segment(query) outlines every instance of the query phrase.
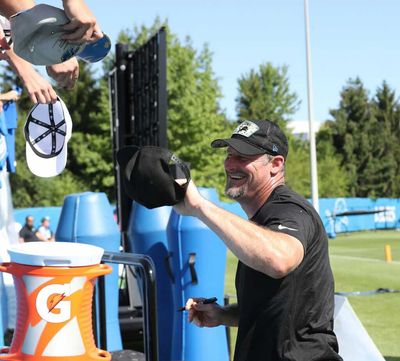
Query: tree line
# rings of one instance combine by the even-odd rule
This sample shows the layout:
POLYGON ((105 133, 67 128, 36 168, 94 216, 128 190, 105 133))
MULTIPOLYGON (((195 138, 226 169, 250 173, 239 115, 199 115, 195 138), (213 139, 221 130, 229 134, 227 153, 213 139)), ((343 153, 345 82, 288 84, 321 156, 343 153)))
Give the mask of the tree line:
MULTIPOLYGON (((400 153, 400 104, 393 89, 384 81, 372 97, 359 78, 349 79, 339 95, 338 108, 329 110, 332 119, 324 122, 317 135, 318 172, 320 197, 400 197, 400 169, 398 160, 400 153)), ((216 187, 223 198, 225 178, 223 162, 226 153, 210 148, 210 142, 217 137, 229 137, 235 123, 227 118, 220 104, 222 96, 217 77, 212 68, 212 54, 207 45, 197 50, 189 38, 182 40, 170 30, 167 23, 157 19, 151 27, 137 27, 120 32, 119 41, 129 44, 132 50, 140 46, 161 26, 167 27, 168 147, 191 165, 192 176, 198 186, 216 187)), ((50 206, 61 205, 65 195, 84 191, 105 192, 113 203, 115 196, 107 75, 113 64, 111 60, 105 62, 100 76, 87 63, 81 63, 80 79, 73 91, 57 91, 69 109, 73 123, 73 134, 68 146, 68 159, 66 168, 60 176, 48 179, 35 177, 28 170, 25 159, 25 143, 22 130, 27 115, 32 105, 26 95, 18 102, 19 116, 16 140, 17 172, 10 177, 14 207, 50 206)), ((287 66, 275 66, 267 62, 241 75, 238 80, 237 119, 269 119, 277 123, 283 128, 289 139, 289 151, 286 170, 286 178, 289 186, 306 197, 310 197, 309 146, 307 141, 293 136, 289 131, 288 124, 300 105, 298 96, 290 87, 287 66)), ((4 91, 19 82, 9 69, 4 70, 2 85, 4 91)))

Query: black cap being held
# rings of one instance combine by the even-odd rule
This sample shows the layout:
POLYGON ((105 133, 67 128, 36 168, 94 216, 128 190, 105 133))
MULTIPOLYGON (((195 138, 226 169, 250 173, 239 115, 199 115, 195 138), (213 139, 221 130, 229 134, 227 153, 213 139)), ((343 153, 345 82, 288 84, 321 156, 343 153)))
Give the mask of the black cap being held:
POLYGON ((267 153, 274 156, 279 155, 283 156, 286 160, 288 152, 288 140, 278 125, 268 120, 246 120, 239 124, 232 134, 231 138, 214 140, 210 145, 214 148, 218 148, 230 146, 238 152, 245 155, 255 155, 267 153))
POLYGON ((180 202, 185 196, 190 179, 190 172, 187 165, 168 149, 154 146, 145 146, 141 147, 133 146, 129 146, 121 149, 117 152, 117 159, 118 163, 122 169, 124 187, 128 196, 139 203, 150 209, 162 206, 170 205, 174 205, 180 202))

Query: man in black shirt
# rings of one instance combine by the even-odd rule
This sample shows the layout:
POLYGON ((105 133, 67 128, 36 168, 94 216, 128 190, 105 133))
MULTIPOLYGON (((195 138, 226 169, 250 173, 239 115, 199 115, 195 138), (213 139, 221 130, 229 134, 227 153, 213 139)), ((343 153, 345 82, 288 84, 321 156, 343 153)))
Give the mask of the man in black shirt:
POLYGON ((24 226, 21 229, 19 233, 19 240, 21 243, 26 242, 31 242, 40 241, 39 237, 38 236, 37 231, 34 226, 34 218, 30 215, 25 218, 26 222, 24 226))
POLYGON ((174 207, 181 214, 196 216, 217 233, 239 260, 236 277, 237 304, 224 307, 214 304, 202 304, 203 298, 189 299, 185 309, 190 310, 189 319, 199 326, 212 327, 222 325, 239 326, 234 361, 277 361, 281 360, 304 361, 331 361, 342 360, 338 353, 338 345, 333 329, 334 293, 334 283, 329 261, 327 236, 319 216, 309 202, 285 186, 285 162, 288 151, 288 143, 286 137, 277 125, 269 121, 246 121, 237 126, 230 139, 218 139, 211 143, 214 148, 227 147, 227 156, 224 164, 227 177, 226 194, 231 198, 237 200, 248 216, 248 221, 222 209, 201 197, 193 182, 190 183, 184 201, 174 207))

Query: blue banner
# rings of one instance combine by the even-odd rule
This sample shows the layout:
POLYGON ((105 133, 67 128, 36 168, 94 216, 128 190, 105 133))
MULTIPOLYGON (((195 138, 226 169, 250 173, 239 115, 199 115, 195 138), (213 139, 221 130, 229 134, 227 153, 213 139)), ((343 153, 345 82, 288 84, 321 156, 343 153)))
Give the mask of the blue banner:
POLYGON ((382 198, 375 199, 363 198, 321 198, 319 204, 321 217, 328 235, 333 236, 337 233, 358 231, 365 230, 389 229, 400 228, 400 223, 399 214, 400 208, 400 199, 382 198))

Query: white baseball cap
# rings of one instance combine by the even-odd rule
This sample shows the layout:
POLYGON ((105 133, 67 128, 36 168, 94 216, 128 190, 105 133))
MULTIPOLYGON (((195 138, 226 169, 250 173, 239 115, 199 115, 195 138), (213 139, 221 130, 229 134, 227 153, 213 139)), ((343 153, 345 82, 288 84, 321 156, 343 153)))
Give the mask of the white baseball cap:
POLYGON ((67 159, 67 145, 72 133, 72 121, 67 108, 62 100, 58 98, 57 102, 53 104, 36 104, 31 110, 27 118, 24 128, 24 132, 26 143, 26 158, 29 169, 34 174, 40 177, 52 177, 58 175, 64 170, 67 159))
POLYGON ((39 4, 29 9, 19 12, 10 18, 11 28, 11 35, 14 46, 14 52, 19 56, 29 62, 36 65, 51 65, 61 63, 75 56, 76 56, 88 62, 95 62, 104 58, 108 53, 111 47, 111 41, 104 33, 102 38, 92 43, 81 43, 83 44, 72 43, 62 39, 62 35, 66 33, 62 27, 70 21, 63 10, 59 8, 45 4, 39 4))

